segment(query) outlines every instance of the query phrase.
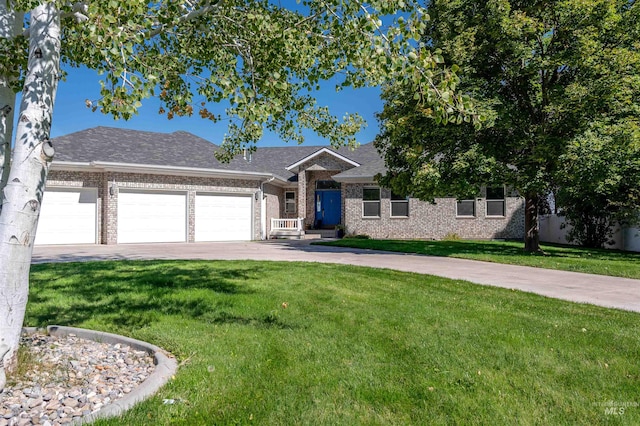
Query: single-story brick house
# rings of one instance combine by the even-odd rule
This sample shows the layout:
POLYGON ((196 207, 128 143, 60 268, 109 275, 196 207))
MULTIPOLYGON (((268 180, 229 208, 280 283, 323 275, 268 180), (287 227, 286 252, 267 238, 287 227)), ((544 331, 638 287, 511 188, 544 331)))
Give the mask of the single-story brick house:
POLYGON ((47 180, 36 244, 103 244, 161 242, 185 242, 265 239, 281 235, 299 235, 310 229, 332 229, 342 224, 350 234, 365 234, 375 238, 405 238, 438 239, 454 234, 462 238, 521 238, 524 233, 523 198, 506 193, 504 187, 482 189, 477 199, 460 201, 450 198, 437 199, 435 204, 398 196, 375 184, 374 175, 384 171, 384 163, 371 142, 354 150, 314 146, 260 147, 255 153, 237 157, 227 164, 215 160, 216 145, 187 132, 157 133, 102 127, 96 127, 53 139, 56 155, 47 180))

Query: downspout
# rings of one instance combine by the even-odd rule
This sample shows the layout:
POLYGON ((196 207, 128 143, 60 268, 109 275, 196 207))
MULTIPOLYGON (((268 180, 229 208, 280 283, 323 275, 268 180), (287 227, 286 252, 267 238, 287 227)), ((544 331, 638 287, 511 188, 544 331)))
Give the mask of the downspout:
POLYGON ((260 207, 261 215, 261 240, 267 240, 267 221, 266 202, 266 198, 264 194, 264 184, 272 182, 276 177, 272 177, 267 180, 261 182, 260 187, 260 197, 261 203, 260 207))

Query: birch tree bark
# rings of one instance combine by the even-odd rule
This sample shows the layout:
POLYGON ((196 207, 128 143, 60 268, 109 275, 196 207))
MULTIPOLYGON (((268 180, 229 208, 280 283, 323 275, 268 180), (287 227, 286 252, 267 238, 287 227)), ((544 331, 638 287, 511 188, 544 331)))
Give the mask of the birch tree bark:
MULTIPOLYGON (((11 143, 13 134, 14 108, 16 101, 16 95, 14 91, 11 87, 12 77, 7 70, 3 69, 0 73, 0 190, 5 187, 8 177, 9 166, 11 158, 11 143)), ((0 38, 9 41, 13 39, 18 35, 21 28, 21 23, 24 15, 10 10, 7 4, 8 0, 0 0, 0 38)), ((3 205, 0 202, 0 211, 3 205)))
POLYGON ((55 5, 48 3, 32 9, 30 19, 30 36, 28 68, 20 108, 12 164, 2 196, 2 209, 0 216, 0 283, 4 284, 0 288, 0 352, 3 362, 0 371, 0 389, 5 385, 5 372, 14 366, 28 295, 28 279, 33 246, 44 188, 49 165, 53 157, 53 149, 49 139, 53 108, 60 72, 60 17, 55 5))

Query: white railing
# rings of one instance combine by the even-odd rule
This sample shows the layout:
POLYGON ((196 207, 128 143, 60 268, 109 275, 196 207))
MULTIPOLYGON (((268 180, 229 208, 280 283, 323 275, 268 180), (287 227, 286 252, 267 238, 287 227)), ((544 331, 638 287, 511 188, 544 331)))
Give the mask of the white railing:
POLYGON ((277 218, 271 218, 271 230, 274 231, 278 230, 299 231, 303 231, 304 222, 304 218, 283 219, 277 218))

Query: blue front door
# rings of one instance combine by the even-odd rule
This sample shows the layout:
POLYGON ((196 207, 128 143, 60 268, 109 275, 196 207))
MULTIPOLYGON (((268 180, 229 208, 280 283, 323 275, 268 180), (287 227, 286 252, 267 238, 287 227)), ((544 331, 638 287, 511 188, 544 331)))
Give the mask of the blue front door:
POLYGON ((341 223, 341 191, 337 190, 325 190, 323 191, 316 191, 315 198, 316 222, 316 226, 321 227, 331 227, 341 223))

